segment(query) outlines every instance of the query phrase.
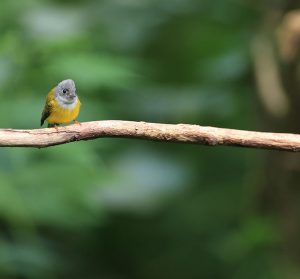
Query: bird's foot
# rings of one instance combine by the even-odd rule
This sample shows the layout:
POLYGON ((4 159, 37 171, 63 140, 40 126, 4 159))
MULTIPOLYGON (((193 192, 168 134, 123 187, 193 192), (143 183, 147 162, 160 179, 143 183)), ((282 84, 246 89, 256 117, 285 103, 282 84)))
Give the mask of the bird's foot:
POLYGON ((48 128, 54 128, 58 133, 59 128, 58 124, 54 123, 55 124, 48 124, 48 128))

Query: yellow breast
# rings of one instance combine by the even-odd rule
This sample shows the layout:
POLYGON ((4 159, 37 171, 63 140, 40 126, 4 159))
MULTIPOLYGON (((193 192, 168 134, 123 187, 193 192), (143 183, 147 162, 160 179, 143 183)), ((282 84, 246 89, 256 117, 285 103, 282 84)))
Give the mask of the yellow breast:
POLYGON ((46 119, 49 124, 56 124, 67 123, 76 120, 77 117, 79 113, 81 104, 78 98, 76 103, 74 107, 72 108, 65 108, 60 105, 55 98, 53 92, 48 93, 52 95, 52 97, 48 96, 48 101, 51 108, 50 110, 51 112, 48 118, 46 119))

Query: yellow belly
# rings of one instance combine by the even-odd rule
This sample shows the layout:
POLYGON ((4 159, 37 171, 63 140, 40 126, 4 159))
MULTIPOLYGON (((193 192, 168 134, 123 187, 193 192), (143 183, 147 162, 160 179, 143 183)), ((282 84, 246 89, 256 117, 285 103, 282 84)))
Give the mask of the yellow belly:
POLYGON ((80 101, 78 100, 74 108, 71 109, 67 109, 60 106, 57 102, 58 101, 54 101, 51 111, 51 113, 47 119, 47 122, 50 124, 56 124, 67 123, 72 121, 76 119, 79 113, 80 109, 80 101))

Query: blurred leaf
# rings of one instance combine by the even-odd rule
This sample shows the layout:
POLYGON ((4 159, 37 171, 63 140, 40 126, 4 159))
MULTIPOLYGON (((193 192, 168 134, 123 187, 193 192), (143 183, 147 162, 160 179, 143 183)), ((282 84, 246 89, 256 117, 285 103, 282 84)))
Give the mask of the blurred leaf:
POLYGON ((65 54, 53 59, 48 67, 47 71, 49 75, 54 75, 59 79, 71 77, 79 83, 87 92, 98 89, 100 87, 121 88, 119 87, 127 88, 137 79, 137 75, 134 69, 134 65, 132 61, 118 57, 113 57, 109 55, 101 55, 89 53, 74 53, 70 54, 65 54))

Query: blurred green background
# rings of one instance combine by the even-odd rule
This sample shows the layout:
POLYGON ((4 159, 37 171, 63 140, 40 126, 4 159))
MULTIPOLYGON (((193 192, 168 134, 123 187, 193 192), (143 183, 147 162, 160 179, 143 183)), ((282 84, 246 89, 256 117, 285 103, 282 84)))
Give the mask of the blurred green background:
MULTIPOLYGON (((262 278, 299 278, 300 243, 299 237, 299 199, 300 166, 299 155, 251 149, 159 143, 125 139, 101 139, 93 141, 74 143, 45 149, 17 148, 0 148, 0 278, 76 278, 135 279, 262 278)), ((283 64, 277 56, 276 32, 284 15, 298 7, 297 1, 187 0, 42 0, 2 0, 0 10, 0 128, 39 128, 40 117, 47 92, 60 81, 67 78, 74 78, 82 105, 79 121, 116 119, 168 123, 187 123, 240 129, 297 132, 299 111, 297 85, 298 75, 288 75, 293 71, 297 73, 298 56, 283 64), (288 112, 271 114, 264 105, 255 81, 256 73, 254 64, 259 68, 259 61, 252 47, 256 37, 266 37, 275 51, 275 63, 279 68, 278 74, 285 78, 286 93, 293 97, 288 112)))

